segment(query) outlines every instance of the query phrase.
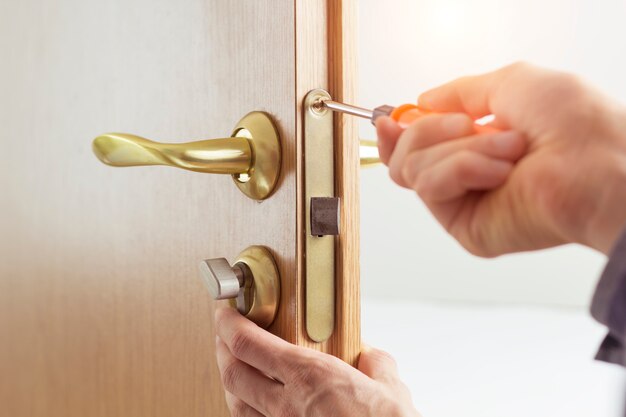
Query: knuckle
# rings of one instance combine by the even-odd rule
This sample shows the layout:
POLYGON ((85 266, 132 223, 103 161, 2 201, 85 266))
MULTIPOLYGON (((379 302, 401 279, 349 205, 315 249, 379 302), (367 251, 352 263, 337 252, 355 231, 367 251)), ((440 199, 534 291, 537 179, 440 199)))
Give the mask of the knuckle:
POLYGON ((407 185, 410 186, 416 181, 424 167, 423 168, 424 153, 420 151, 416 151, 408 155, 400 171, 400 175, 407 185))
POLYGON ((420 117, 414 122, 413 141, 415 145, 420 146, 427 144, 428 140, 431 135, 440 131, 442 122, 451 115, 459 114, 457 113, 451 113, 449 114, 427 114, 420 117))
POLYGON ((461 235, 459 242, 463 248, 464 248, 472 255, 483 258, 494 258, 504 253, 502 249, 498 245, 494 245, 494 231, 484 227, 481 224, 474 222, 469 227, 466 235, 461 235))
POLYGON ((407 149, 418 149, 423 147, 428 144, 428 139, 433 133, 437 133, 437 129, 439 129, 441 122, 446 116, 441 114, 428 114, 417 118, 405 131, 406 137, 404 140, 407 142, 407 149))
POLYGON ((402 168, 395 165, 389 168, 389 175, 392 180, 397 184, 401 186, 405 185, 404 184, 402 172, 402 168))
POLYGON ((220 329, 222 326, 222 322, 224 318, 224 312, 222 308, 217 308, 215 311, 215 327, 216 329, 220 329))
POLYGON ((233 389, 237 387, 241 377, 241 368, 237 362, 232 362, 225 367, 222 373, 222 381, 224 388, 231 393, 233 389))
POLYGON ((469 76, 462 76, 453 80, 452 84, 463 85, 464 85, 470 82, 472 78, 469 76))
POLYGON ((395 358, 389 353, 383 350, 378 349, 374 349, 373 348, 372 353, 379 361, 384 362, 389 362, 393 364, 396 364, 395 358))
MULTIPOLYGON (((419 170, 416 169, 414 164, 407 164, 402 168, 401 173, 401 175, 404 180, 408 183, 410 181, 412 183, 416 181, 419 175, 419 170)), ((410 186, 412 184, 407 184, 410 186)))
POLYGON ((236 357, 240 357, 246 353, 250 348, 252 341, 246 332, 242 330, 238 330, 233 333, 231 340, 231 350, 232 354, 236 357))
POLYGON ((572 73, 568 73, 559 73, 557 77, 560 81, 562 85, 566 86, 571 89, 577 89, 583 87, 584 83, 581 77, 572 73))
POLYGON ((249 414, 248 413, 248 406, 243 402, 241 401, 237 401, 235 402, 229 406, 231 417, 244 417, 249 414))
POLYGON ((293 404, 289 401, 284 401, 277 410, 276 417, 296 417, 297 413, 295 408, 293 404))
POLYGON ((555 94, 562 98, 573 99, 580 97, 585 90, 584 83, 580 77, 576 75, 568 73, 556 73, 551 76, 548 85, 548 90, 551 94, 555 94))
POLYGON ((432 192, 432 188, 430 178, 428 171, 422 174, 418 177, 416 179, 413 185, 413 189, 420 198, 424 200, 428 200, 431 196, 432 192))
POLYGON ((470 177, 476 175, 476 166, 472 162, 472 152, 465 150, 459 151, 457 159, 456 168, 456 180, 463 181, 466 177, 470 177))
POLYGON ((509 72, 524 71, 528 70, 533 67, 532 66, 528 61, 520 60, 517 61, 503 68, 505 72, 509 72))
POLYGON ((491 252, 489 248, 482 244, 478 243, 473 240, 463 240, 459 242, 463 248, 472 255, 483 258, 492 258, 497 257, 500 253, 491 252))
POLYGON ((324 358, 312 358, 298 365, 294 371, 294 384, 300 387, 306 388, 307 387, 315 389, 318 384, 326 379, 329 374, 330 368, 329 362, 324 358))
POLYGON ((538 93, 541 100, 555 110, 550 115, 550 120, 553 125, 561 126, 564 130, 575 132, 589 125, 589 120, 597 120, 598 114, 597 102, 589 93, 589 89, 585 83, 581 78, 574 74, 554 72, 548 75, 542 80, 544 86, 540 93, 538 93))

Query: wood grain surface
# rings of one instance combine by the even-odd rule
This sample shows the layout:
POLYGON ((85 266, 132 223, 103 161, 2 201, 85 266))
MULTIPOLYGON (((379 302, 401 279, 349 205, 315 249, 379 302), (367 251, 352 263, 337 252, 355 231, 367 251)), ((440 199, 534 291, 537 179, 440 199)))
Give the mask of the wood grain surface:
MULTIPOLYGON (((265 245, 274 253, 281 275, 281 308, 271 331, 294 344, 311 345, 303 332, 301 259, 302 231, 300 102, 308 89, 325 86, 347 100, 352 93, 353 49, 347 30, 353 32, 352 0, 321 2, 279 0, 265 1, 195 0, 180 2, 161 0, 61 0, 53 2, 25 0, 0 3, 0 54, 5 62, 0 69, 0 181, 0 416, 228 416, 214 356, 213 303, 198 276, 197 264, 203 258, 224 257, 231 260, 248 245, 265 245), (188 141, 228 135, 239 118, 253 109, 272 113, 281 133, 283 149, 282 175, 275 195, 260 204, 247 198, 225 177, 159 167, 116 169, 100 164, 91 153, 90 140, 98 134, 110 131, 135 133, 158 141, 188 141)), ((338 192, 344 201, 339 255, 337 331, 331 342, 317 347, 354 363, 358 352, 358 150, 353 128, 347 124, 338 128, 338 192)))
MULTIPOLYGON (((330 339, 322 343, 313 342, 306 334, 304 319, 304 287, 299 287, 299 319, 298 343, 339 357, 356 366, 361 348, 360 327, 359 219, 359 142, 354 118, 335 115, 335 168, 336 172, 335 193, 341 199, 340 234, 337 240, 336 267, 336 301, 335 330, 330 339)), ((297 96, 302 97, 310 90, 316 88, 325 88, 336 101, 355 102, 356 82, 356 0, 329 0, 324 8, 317 2, 298 0, 296 7, 297 96)), ((299 248, 304 244, 303 225, 299 222, 299 248)), ((297 118, 297 135, 302 135, 302 118, 297 118)), ((300 195, 299 202, 305 204, 300 195)), ((301 272, 304 265, 299 264, 301 272)))

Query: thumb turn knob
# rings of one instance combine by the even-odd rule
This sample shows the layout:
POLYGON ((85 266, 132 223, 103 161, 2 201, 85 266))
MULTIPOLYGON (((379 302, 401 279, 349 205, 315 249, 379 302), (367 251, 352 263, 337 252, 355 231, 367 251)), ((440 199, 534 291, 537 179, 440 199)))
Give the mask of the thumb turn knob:
POLYGON ((203 260, 200 265, 200 271, 213 298, 217 300, 236 298, 240 292, 240 288, 244 286, 245 282, 244 274, 240 266, 236 265, 231 267, 225 258, 203 260))
POLYGON ((252 246, 240 253, 232 267, 225 258, 206 259, 200 263, 200 273, 212 297, 216 300, 231 299, 231 307, 236 307, 238 311, 261 327, 268 327, 274 320, 278 307, 280 295, 280 281, 277 267, 269 250, 261 246, 252 246))

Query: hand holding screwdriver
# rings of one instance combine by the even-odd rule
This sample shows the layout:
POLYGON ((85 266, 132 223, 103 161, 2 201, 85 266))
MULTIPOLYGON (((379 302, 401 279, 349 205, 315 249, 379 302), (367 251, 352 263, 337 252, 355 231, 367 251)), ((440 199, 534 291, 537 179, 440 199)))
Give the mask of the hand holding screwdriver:
POLYGON ((420 95, 418 109, 425 112, 407 126, 396 117, 377 117, 376 122, 381 160, 389 167, 391 178, 400 185, 414 190, 448 232, 472 253, 488 257, 514 252, 538 249, 574 242, 608 253, 626 223, 626 113, 623 107, 605 98, 570 75, 522 64, 515 64, 487 74, 463 78, 420 95), (482 132, 474 126, 474 120, 494 114, 501 131, 482 132))

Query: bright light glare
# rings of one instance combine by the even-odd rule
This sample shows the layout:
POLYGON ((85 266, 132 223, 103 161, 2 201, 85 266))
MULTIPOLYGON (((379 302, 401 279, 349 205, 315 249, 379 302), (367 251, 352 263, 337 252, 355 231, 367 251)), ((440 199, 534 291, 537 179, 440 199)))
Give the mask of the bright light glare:
POLYGON ((494 121, 495 119, 495 115, 491 114, 486 116, 485 116, 475 121, 476 124, 484 126, 494 121))
POLYGON ((464 21, 465 11, 464 4, 458 0, 454 1, 451 0, 447 1, 437 1, 431 4, 432 10, 430 14, 432 22, 432 26, 435 27, 438 32, 450 34, 458 33, 464 21))

